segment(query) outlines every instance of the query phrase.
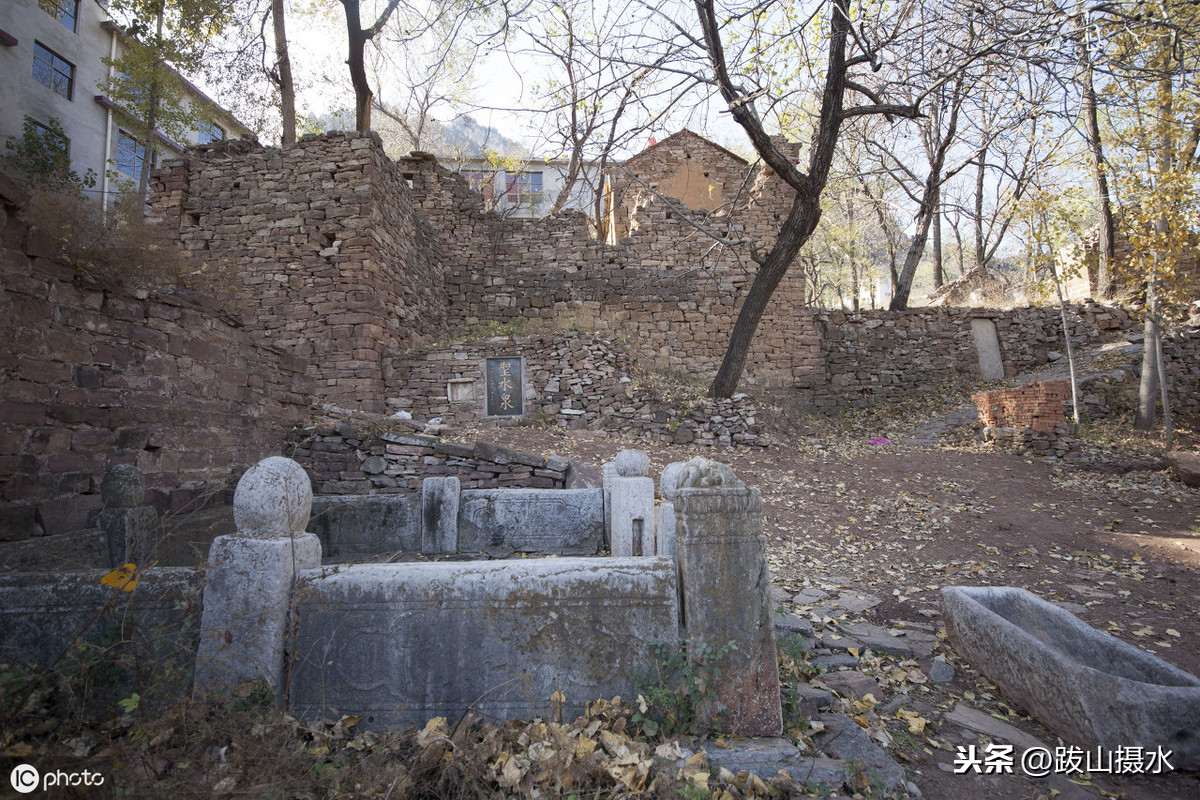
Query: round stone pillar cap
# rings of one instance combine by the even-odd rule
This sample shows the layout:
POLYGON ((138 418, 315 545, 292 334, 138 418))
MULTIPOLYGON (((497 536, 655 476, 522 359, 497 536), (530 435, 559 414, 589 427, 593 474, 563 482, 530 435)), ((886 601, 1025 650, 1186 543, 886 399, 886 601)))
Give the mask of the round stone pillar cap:
POLYGON ((101 495, 105 508, 136 508, 142 505, 146 490, 144 476, 136 466, 129 464, 119 464, 110 468, 105 474, 101 483, 101 495))
POLYGON ((309 520, 312 504, 311 482, 303 468, 293 460, 279 455, 263 459, 246 471, 238 482, 234 497, 234 519, 239 535, 255 538, 272 538, 287 537, 304 532, 309 520))
POLYGON ((649 456, 644 451, 633 449, 627 449, 618 453, 614 461, 617 474, 622 477, 641 477, 647 475, 650 463, 649 456))

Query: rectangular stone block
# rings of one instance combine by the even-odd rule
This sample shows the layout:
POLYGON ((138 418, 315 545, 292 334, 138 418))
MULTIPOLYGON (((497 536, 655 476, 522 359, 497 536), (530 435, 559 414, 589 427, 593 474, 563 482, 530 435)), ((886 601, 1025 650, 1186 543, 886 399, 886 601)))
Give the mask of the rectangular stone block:
POLYGON ((425 554, 453 554, 457 551, 458 515, 460 496, 460 482, 458 477, 426 477, 422 483, 422 531, 421 552, 425 554))
POLYGON ((349 561, 370 556, 401 551, 413 553, 420 552, 422 540, 422 503, 420 495, 413 493, 388 495, 348 495, 328 497, 314 497, 308 531, 317 535, 321 542, 324 562, 331 563, 349 561))
POLYGON ((448 562, 350 566, 334 574, 308 573, 298 594, 296 660, 292 672, 290 711, 299 717, 316 718, 338 714, 363 714, 362 728, 420 724, 438 714, 454 721, 471 708, 496 719, 551 717, 553 693, 560 691, 566 698, 561 711, 565 720, 580 714, 589 701, 634 692, 633 676, 653 666, 652 644, 677 641, 677 605, 674 565, 667 559, 626 559, 567 558, 492 562, 448 562))
POLYGON ((603 500, 601 490, 474 489, 461 492, 458 519, 458 552, 482 552, 494 556, 503 556, 518 552, 535 552, 560 555, 594 555, 599 551, 603 537, 603 500))

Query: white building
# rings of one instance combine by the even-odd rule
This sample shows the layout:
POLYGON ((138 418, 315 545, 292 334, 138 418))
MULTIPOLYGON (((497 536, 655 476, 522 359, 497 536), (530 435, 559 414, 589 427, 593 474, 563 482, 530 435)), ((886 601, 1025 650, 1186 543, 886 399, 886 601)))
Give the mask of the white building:
MULTIPOLYGON (((562 187, 568 170, 568 162, 556 160, 524 160, 512 163, 507 159, 499 163, 485 158, 447 159, 446 166, 462 175, 474 189, 484 197, 485 208, 513 218, 539 218, 546 215, 562 187)), ((595 195, 593 187, 598 186, 599 170, 597 164, 585 162, 564 209, 571 208, 591 215, 595 195)))
MULTIPOLYGON (((137 183, 145 150, 139 145, 137 132, 145 126, 102 94, 111 69, 102 59, 120 57, 124 35, 96 0, 0 0, 0 147, 12 137, 22 138, 27 118, 37 128, 48 133, 51 119, 56 119, 63 129, 73 168, 81 177, 92 169, 98 180, 94 191, 106 204, 122 183, 137 183)), ((205 104, 216 122, 194 133, 187 142, 174 142, 160 133, 156 145, 160 151, 180 152, 186 145, 239 136, 251 132, 191 84, 186 84, 195 102, 205 104)))

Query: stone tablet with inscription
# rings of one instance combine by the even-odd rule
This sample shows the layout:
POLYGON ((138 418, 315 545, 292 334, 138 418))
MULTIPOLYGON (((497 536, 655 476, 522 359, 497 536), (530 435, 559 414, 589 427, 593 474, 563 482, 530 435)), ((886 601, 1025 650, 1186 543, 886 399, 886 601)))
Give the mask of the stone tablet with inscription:
POLYGON ((596 555, 603 541, 604 529, 604 507, 602 489, 554 490, 528 489, 478 489, 463 491, 459 502, 458 525, 458 551, 465 553, 486 553, 492 557, 534 552, 561 555, 596 555))
POLYGON ((297 623, 289 709, 303 719, 336 718, 340 715, 363 715, 359 728, 375 729, 422 724, 436 715, 455 721, 471 708, 489 719, 527 718, 573 719, 597 698, 636 697, 635 678, 655 668, 653 642, 676 642, 678 611, 674 564, 668 559, 549 558, 524 560, 354 565, 335 571, 309 571, 299 591, 294 612, 297 623))
POLYGON ((486 382, 486 416, 521 416, 523 412, 523 386, 522 359, 517 357, 486 358, 485 372, 486 382))

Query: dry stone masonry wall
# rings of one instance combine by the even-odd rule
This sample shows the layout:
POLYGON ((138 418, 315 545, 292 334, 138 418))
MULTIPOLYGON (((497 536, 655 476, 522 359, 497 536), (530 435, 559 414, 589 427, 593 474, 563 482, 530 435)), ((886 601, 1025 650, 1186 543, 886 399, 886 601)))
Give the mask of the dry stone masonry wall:
POLYGON ((101 507, 100 482, 107 469, 117 464, 135 464, 146 476, 150 501, 164 511, 191 505, 229 479, 231 464, 246 464, 279 450, 285 430, 307 417, 312 390, 302 358, 254 343, 236 316, 225 312, 213 298, 193 291, 137 291, 119 281, 83 277, 59 260, 57 246, 31 228, 24 216, 25 193, 0 176, 2 246, 0 252, 0 334, 6 343, 0 364, 0 541, 66 533, 88 527, 101 507))

